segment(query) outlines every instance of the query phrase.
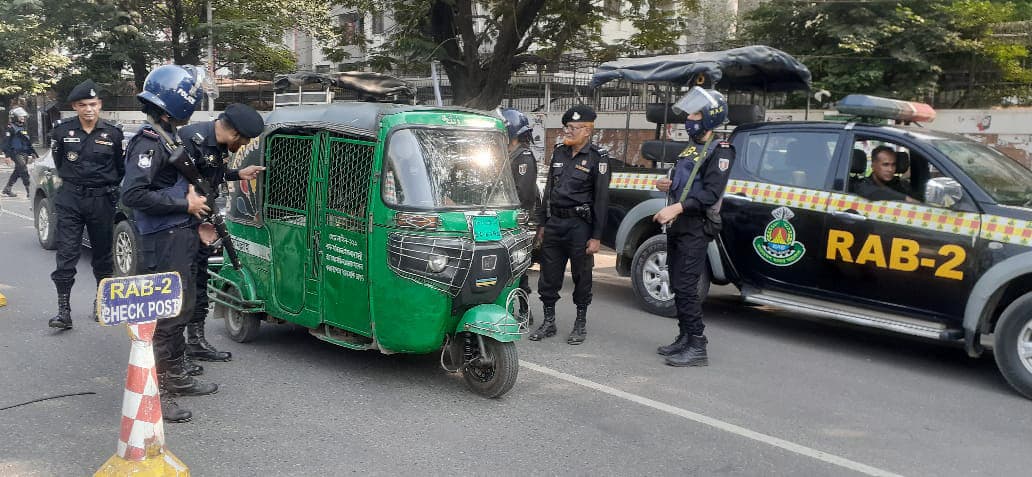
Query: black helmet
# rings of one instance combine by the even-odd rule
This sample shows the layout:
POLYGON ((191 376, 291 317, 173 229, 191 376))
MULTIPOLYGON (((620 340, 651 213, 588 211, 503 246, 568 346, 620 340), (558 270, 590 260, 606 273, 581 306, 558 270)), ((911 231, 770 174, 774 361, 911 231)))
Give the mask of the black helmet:
POLYGON ((674 104, 672 109, 676 113, 689 115, 700 111, 702 115, 702 120, 686 120, 686 129, 689 135, 694 136, 713 130, 725 123, 727 119, 728 111, 727 103, 723 95, 715 90, 709 90, 695 86, 683 97, 674 104))

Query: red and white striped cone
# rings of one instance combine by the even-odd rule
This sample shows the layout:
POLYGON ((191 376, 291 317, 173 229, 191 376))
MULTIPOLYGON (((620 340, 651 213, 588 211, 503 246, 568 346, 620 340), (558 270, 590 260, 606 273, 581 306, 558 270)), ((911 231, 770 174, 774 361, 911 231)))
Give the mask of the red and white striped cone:
POLYGON ((163 424, 158 383, 153 352, 152 340, 156 326, 156 320, 144 323, 126 325, 132 342, 123 401, 120 434, 117 451, 94 475, 99 476, 189 476, 189 468, 165 448, 163 424))

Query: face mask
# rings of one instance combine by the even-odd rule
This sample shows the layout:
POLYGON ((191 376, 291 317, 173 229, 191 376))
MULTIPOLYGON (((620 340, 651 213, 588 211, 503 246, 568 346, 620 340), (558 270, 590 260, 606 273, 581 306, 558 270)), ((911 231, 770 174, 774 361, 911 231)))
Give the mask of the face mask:
POLYGON ((703 128, 702 121, 698 120, 688 119, 685 123, 686 131, 689 136, 694 137, 698 136, 705 132, 703 128))

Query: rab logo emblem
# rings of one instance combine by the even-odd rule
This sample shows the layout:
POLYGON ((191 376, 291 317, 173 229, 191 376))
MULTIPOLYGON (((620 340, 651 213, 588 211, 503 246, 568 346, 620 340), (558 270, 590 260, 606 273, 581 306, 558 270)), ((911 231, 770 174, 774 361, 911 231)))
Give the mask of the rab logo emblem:
POLYGON ((795 241, 795 230, 789 220, 794 217, 794 213, 786 207, 779 207, 772 211, 774 219, 765 227, 764 236, 755 237, 753 242, 754 248, 760 257, 766 262, 776 266, 789 266, 800 260, 806 252, 803 244, 795 241))
POLYGON ((606 174, 608 170, 608 163, 600 162, 598 165, 598 169, 600 174, 606 174))
POLYGON ((718 162, 718 166, 719 170, 723 172, 727 171, 730 165, 730 160, 726 158, 720 158, 718 162))
POLYGON ((518 172, 521 176, 526 174, 526 173, 528 169, 528 165, 526 164, 520 164, 518 168, 518 172))

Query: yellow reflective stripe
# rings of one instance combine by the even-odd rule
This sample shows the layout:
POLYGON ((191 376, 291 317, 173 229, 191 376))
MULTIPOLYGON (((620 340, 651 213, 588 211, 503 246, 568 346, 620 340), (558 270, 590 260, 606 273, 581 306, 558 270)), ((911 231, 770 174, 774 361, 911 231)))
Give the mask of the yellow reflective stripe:
POLYGON ((742 194, 758 202, 817 211, 825 211, 830 193, 807 189, 780 185, 747 181, 733 180, 728 183, 725 194, 742 194))
POLYGON ((619 172, 613 174, 610 183, 610 189, 646 190, 655 190, 655 181, 666 176, 663 174, 655 174, 637 173, 619 172))
POLYGON ((830 206, 831 210, 841 210, 852 209, 858 211, 869 219, 939 232, 944 232, 968 236, 978 235, 981 224, 981 218, 979 214, 951 211, 935 207, 912 203, 888 201, 870 201, 854 195, 837 193, 832 193, 830 206))
POLYGON ((985 239, 1027 246, 1032 244, 1032 221, 1028 221, 991 215, 983 215, 983 226, 980 237, 985 239))

